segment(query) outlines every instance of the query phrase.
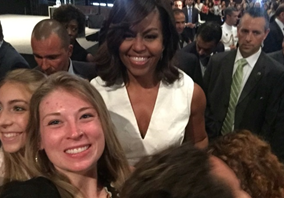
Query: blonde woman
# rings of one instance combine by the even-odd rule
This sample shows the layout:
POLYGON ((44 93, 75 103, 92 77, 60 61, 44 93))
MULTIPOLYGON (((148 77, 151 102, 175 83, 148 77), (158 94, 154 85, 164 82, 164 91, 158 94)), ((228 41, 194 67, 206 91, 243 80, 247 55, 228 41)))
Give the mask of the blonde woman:
POLYGON ((0 83, 0 137, 2 145, 1 148, 1 164, 0 162, 1 170, 1 176, 4 181, 0 181, 5 183, 14 180, 25 180, 29 178, 26 171, 23 161, 24 147, 26 140, 27 131, 26 129, 28 121, 30 99, 33 93, 36 89, 45 79, 45 75, 38 71, 26 69, 19 69, 10 71, 0 83))
POLYGON ((27 158, 30 172, 34 177, 43 176, 21 183, 11 184, 4 192, 1 197, 65 197, 104 198, 117 197, 121 187, 129 173, 127 161, 115 135, 113 125, 103 100, 97 90, 86 81, 73 75, 63 72, 59 72, 50 76, 46 82, 36 91, 31 100, 31 121, 28 127, 29 134, 25 153, 27 158))

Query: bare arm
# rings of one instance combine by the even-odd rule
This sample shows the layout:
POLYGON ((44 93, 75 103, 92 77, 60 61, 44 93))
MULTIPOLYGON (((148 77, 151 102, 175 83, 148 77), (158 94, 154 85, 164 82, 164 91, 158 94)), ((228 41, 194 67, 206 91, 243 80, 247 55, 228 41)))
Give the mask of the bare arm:
POLYGON ((94 62, 94 56, 92 54, 88 53, 86 58, 87 62, 94 62))
POLYGON ((204 115, 206 104, 206 100, 205 95, 202 89, 196 84, 194 84, 193 99, 192 97, 191 108, 191 112, 189 122, 186 128, 185 137, 185 141, 190 141, 197 147, 202 149, 207 147, 208 145, 208 139, 207 134, 205 130, 205 126, 204 115))

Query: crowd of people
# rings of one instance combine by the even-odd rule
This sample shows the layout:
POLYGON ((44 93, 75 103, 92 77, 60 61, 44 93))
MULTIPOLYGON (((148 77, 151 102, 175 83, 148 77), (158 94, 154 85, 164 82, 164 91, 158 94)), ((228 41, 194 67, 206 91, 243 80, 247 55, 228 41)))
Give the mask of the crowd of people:
POLYGON ((1 142, 0 159, 0 198, 48 197, 63 198, 145 198, 198 198, 203 197, 244 198, 284 198, 284 192, 284 130, 284 29, 284 5, 279 2, 236 2, 177 0, 172 2, 163 0, 116 0, 100 32, 100 45, 96 54, 91 54, 79 45, 75 38, 84 31, 84 15, 73 5, 63 5, 55 10, 53 18, 37 22, 31 34, 31 45, 37 67, 32 69, 28 64, 4 38, 0 22, 0 137, 1 142))

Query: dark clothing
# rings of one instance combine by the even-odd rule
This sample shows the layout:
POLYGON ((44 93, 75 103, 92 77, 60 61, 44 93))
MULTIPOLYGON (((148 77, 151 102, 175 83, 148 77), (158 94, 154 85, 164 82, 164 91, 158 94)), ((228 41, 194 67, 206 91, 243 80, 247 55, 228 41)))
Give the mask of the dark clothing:
MULTIPOLYGON (((194 54, 195 55, 199 58, 199 55, 196 48, 196 41, 193 42, 189 44, 185 47, 182 50, 182 51, 194 54)), ((219 42, 215 48, 212 53, 214 54, 216 53, 223 52, 225 51, 224 44, 220 42, 219 42)))
POLYGON ((188 46, 189 40, 184 34, 185 33, 181 33, 180 35, 179 33, 179 47, 180 49, 186 46, 187 44, 188 46))
POLYGON ((284 56, 282 50, 278 50, 280 51, 273 52, 268 54, 270 57, 282 64, 283 67, 284 65, 284 56))
MULTIPOLYGON (((283 128, 279 127, 283 124, 284 108, 280 106, 283 102, 284 84, 284 67, 264 53, 262 52, 259 57, 242 91, 235 110, 235 114, 234 129, 247 129, 261 136, 270 143, 272 149, 280 159, 284 159, 284 137, 283 128)), ((221 129, 228 109, 232 79, 232 76, 236 54, 236 50, 217 54, 211 57, 204 77, 204 88, 207 99, 207 105, 205 114, 206 130, 210 139, 221 136, 221 129)))
POLYGON ((34 178, 23 182, 15 181, 7 184, 3 186, 1 190, 3 190, 0 196, 0 198, 59 198, 61 197, 55 185, 49 180, 43 177, 37 177, 39 178, 34 178))
POLYGON ((282 49, 283 33, 279 26, 278 25, 275 21, 275 20, 271 23, 270 24, 270 30, 265 40, 264 41, 263 51, 267 53, 274 52, 282 49))
MULTIPOLYGON (((192 41, 194 40, 195 32, 195 28, 193 28, 185 27, 183 33, 186 37, 188 39, 192 41)), ((197 27, 198 21, 198 11, 193 5, 192 8, 192 23, 196 25, 197 27)), ((183 11, 185 15, 185 19, 186 23, 190 22, 188 20, 188 10, 186 5, 182 10, 183 11)))
POLYGON ((0 79, 4 77, 8 71, 19 68, 30 68, 30 67, 26 60, 7 42, 3 41, 3 43, 1 47, 0 48, 0 79))
POLYGON ((87 54, 88 54, 87 50, 82 47, 77 41, 76 39, 75 42, 73 45, 73 50, 71 58, 71 60, 78 61, 87 62, 87 54))
MULTIPOLYGON (((77 61, 72 61, 73 69, 75 74, 90 81, 91 80, 96 77, 97 77, 96 67, 94 63, 90 63, 77 61)), ((38 65, 35 69, 42 71, 38 65)))
POLYGON ((203 87, 203 80, 200 68, 200 65, 198 60, 196 56, 192 54, 184 52, 180 50, 176 52, 175 58, 176 62, 175 62, 177 67, 183 71, 189 76, 193 79, 193 81, 199 85, 201 87, 203 87))

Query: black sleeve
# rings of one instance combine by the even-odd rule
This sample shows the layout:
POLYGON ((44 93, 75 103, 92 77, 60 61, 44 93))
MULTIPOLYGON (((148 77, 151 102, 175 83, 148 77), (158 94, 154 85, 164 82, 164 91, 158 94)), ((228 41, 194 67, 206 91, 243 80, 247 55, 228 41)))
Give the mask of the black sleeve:
POLYGON ((0 198, 60 198, 60 195, 56 187, 51 181, 47 179, 42 177, 37 177, 39 178, 35 178, 22 182, 17 181, 9 183, 1 187, 1 193, 0 198))

